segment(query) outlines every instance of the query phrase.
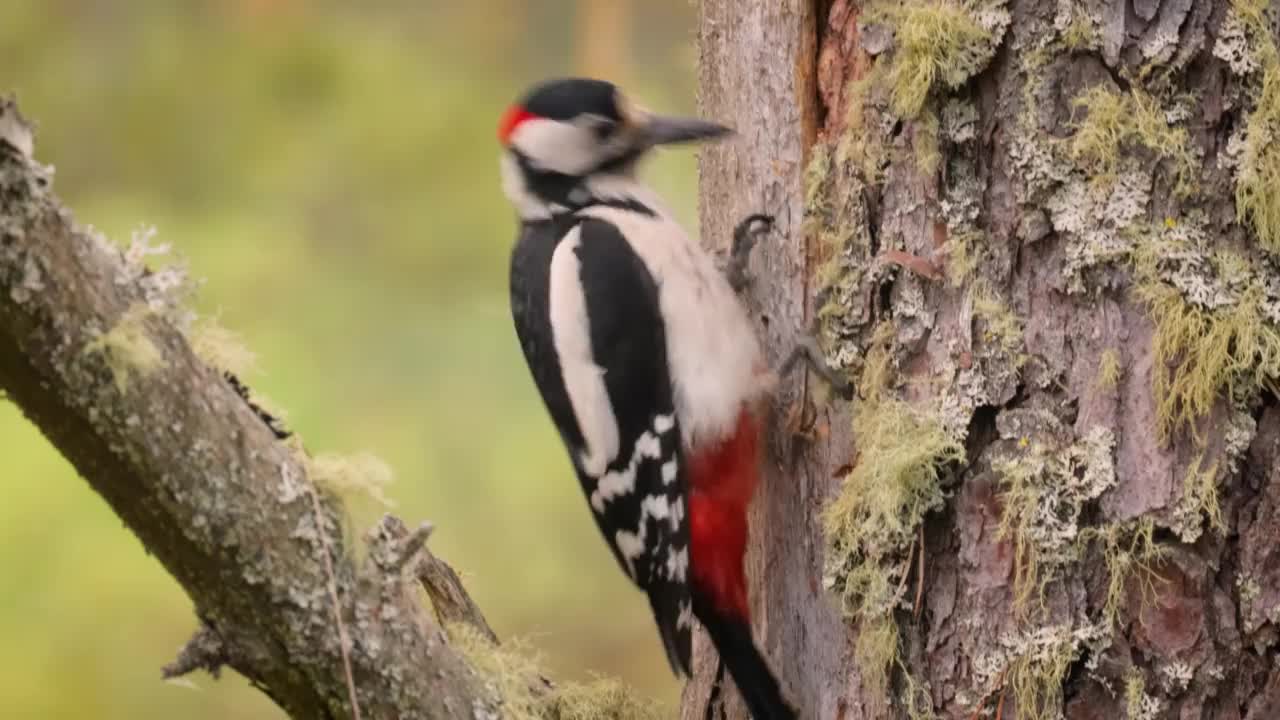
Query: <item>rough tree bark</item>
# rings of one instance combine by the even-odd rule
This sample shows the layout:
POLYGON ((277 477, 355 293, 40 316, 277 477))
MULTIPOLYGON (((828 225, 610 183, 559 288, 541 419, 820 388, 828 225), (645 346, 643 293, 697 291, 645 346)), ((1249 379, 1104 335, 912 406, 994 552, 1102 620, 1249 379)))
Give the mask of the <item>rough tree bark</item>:
MULTIPOLYGON (((854 403, 828 402, 811 380, 789 379, 772 425, 769 469, 755 505, 751 559, 757 636, 807 718, 1280 718, 1280 515, 1280 404, 1280 262, 1280 73, 1275 12, 1258 0, 701 0, 699 21, 701 102, 704 115, 736 123, 739 139, 704 151, 701 167, 702 237, 724 245, 733 221, 752 211, 778 216, 780 235, 757 251, 753 296, 775 358, 796 329, 816 321, 825 350, 860 386, 854 403)), ((683 718, 746 717, 731 695, 717 691, 714 650, 700 637, 683 718)))
POLYGON ((434 603, 443 622, 478 618, 452 572, 423 549, 429 525, 411 533, 391 517, 370 533, 368 561, 357 565, 345 551, 339 505, 314 485, 303 451, 280 441, 223 375, 195 356, 178 325, 177 274, 147 272, 139 259, 75 224, 51 193, 51 171, 32 160, 31 133, 10 101, 0 100, 0 390, 38 426, 188 592, 202 627, 165 674, 229 666, 240 672, 294 718, 425 718, 498 717, 491 695, 450 646, 416 590, 419 572, 429 587, 450 590, 434 603), (352 684, 362 713, 352 713, 352 684), (343 621, 335 622, 335 598, 343 621))

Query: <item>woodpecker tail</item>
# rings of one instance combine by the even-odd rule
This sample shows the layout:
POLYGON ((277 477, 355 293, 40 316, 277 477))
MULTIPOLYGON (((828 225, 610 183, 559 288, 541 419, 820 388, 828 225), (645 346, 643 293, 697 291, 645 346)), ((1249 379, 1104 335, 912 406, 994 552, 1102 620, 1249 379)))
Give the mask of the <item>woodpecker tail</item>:
POLYGON ((721 660, 728 670, 745 701, 753 720, 795 720, 798 715, 783 697, 777 680, 753 641, 749 620, 716 609, 712 603, 705 601, 695 590, 694 597, 694 612, 708 632, 718 651, 721 660))

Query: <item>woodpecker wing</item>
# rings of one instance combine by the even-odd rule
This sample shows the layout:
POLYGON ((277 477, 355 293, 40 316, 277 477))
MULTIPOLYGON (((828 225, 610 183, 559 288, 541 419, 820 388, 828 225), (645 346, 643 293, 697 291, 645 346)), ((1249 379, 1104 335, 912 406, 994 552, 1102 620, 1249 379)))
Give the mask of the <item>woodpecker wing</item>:
POLYGON ((512 316, 534 379, 568 450, 598 526, 623 570, 647 593, 669 660, 677 674, 690 672, 691 614, 688 581, 689 533, 685 502, 687 484, 666 350, 665 331, 655 279, 615 225, 601 219, 574 217, 526 225, 512 257, 512 316))

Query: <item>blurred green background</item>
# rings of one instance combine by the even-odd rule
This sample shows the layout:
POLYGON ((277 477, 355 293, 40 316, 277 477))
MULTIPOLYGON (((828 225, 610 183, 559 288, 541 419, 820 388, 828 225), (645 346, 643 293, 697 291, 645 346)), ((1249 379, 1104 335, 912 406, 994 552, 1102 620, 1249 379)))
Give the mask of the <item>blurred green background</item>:
MULTIPOLYGON (((516 224, 498 188, 495 130, 500 112, 529 84, 549 75, 583 73, 616 79, 649 107, 690 113, 694 106, 693 8, 689 0, 479 0, 380 0, 8 0, 0 3, 0 92, 16 91, 23 111, 38 124, 37 157, 56 166, 56 190, 80 220, 122 241, 142 225, 154 225, 204 282, 197 305, 245 338, 260 360, 249 384, 282 406, 312 452, 374 452, 394 467, 396 512, 409 521, 435 520, 434 549, 458 568, 500 635, 529 637, 561 678, 613 673, 667 704, 678 696, 642 597, 631 589, 601 541, 522 363, 506 307, 506 262, 516 224)), ((10 404, 0 403, 0 703, 5 718, 280 718, 281 713, 237 676, 194 676, 194 687, 160 682, 159 672, 196 626, 187 597, 89 488, 10 404)), ((647 174, 686 223, 694 223, 695 157, 685 151, 657 157, 647 174)))

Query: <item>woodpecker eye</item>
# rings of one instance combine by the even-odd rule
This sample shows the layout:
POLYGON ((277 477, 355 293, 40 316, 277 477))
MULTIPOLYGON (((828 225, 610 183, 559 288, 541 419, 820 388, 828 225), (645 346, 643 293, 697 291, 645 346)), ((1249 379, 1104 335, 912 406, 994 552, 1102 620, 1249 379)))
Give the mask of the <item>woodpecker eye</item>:
POLYGON ((600 117, 592 118, 591 129, 598 140, 606 140, 614 133, 617 128, 617 123, 607 118, 600 117))

